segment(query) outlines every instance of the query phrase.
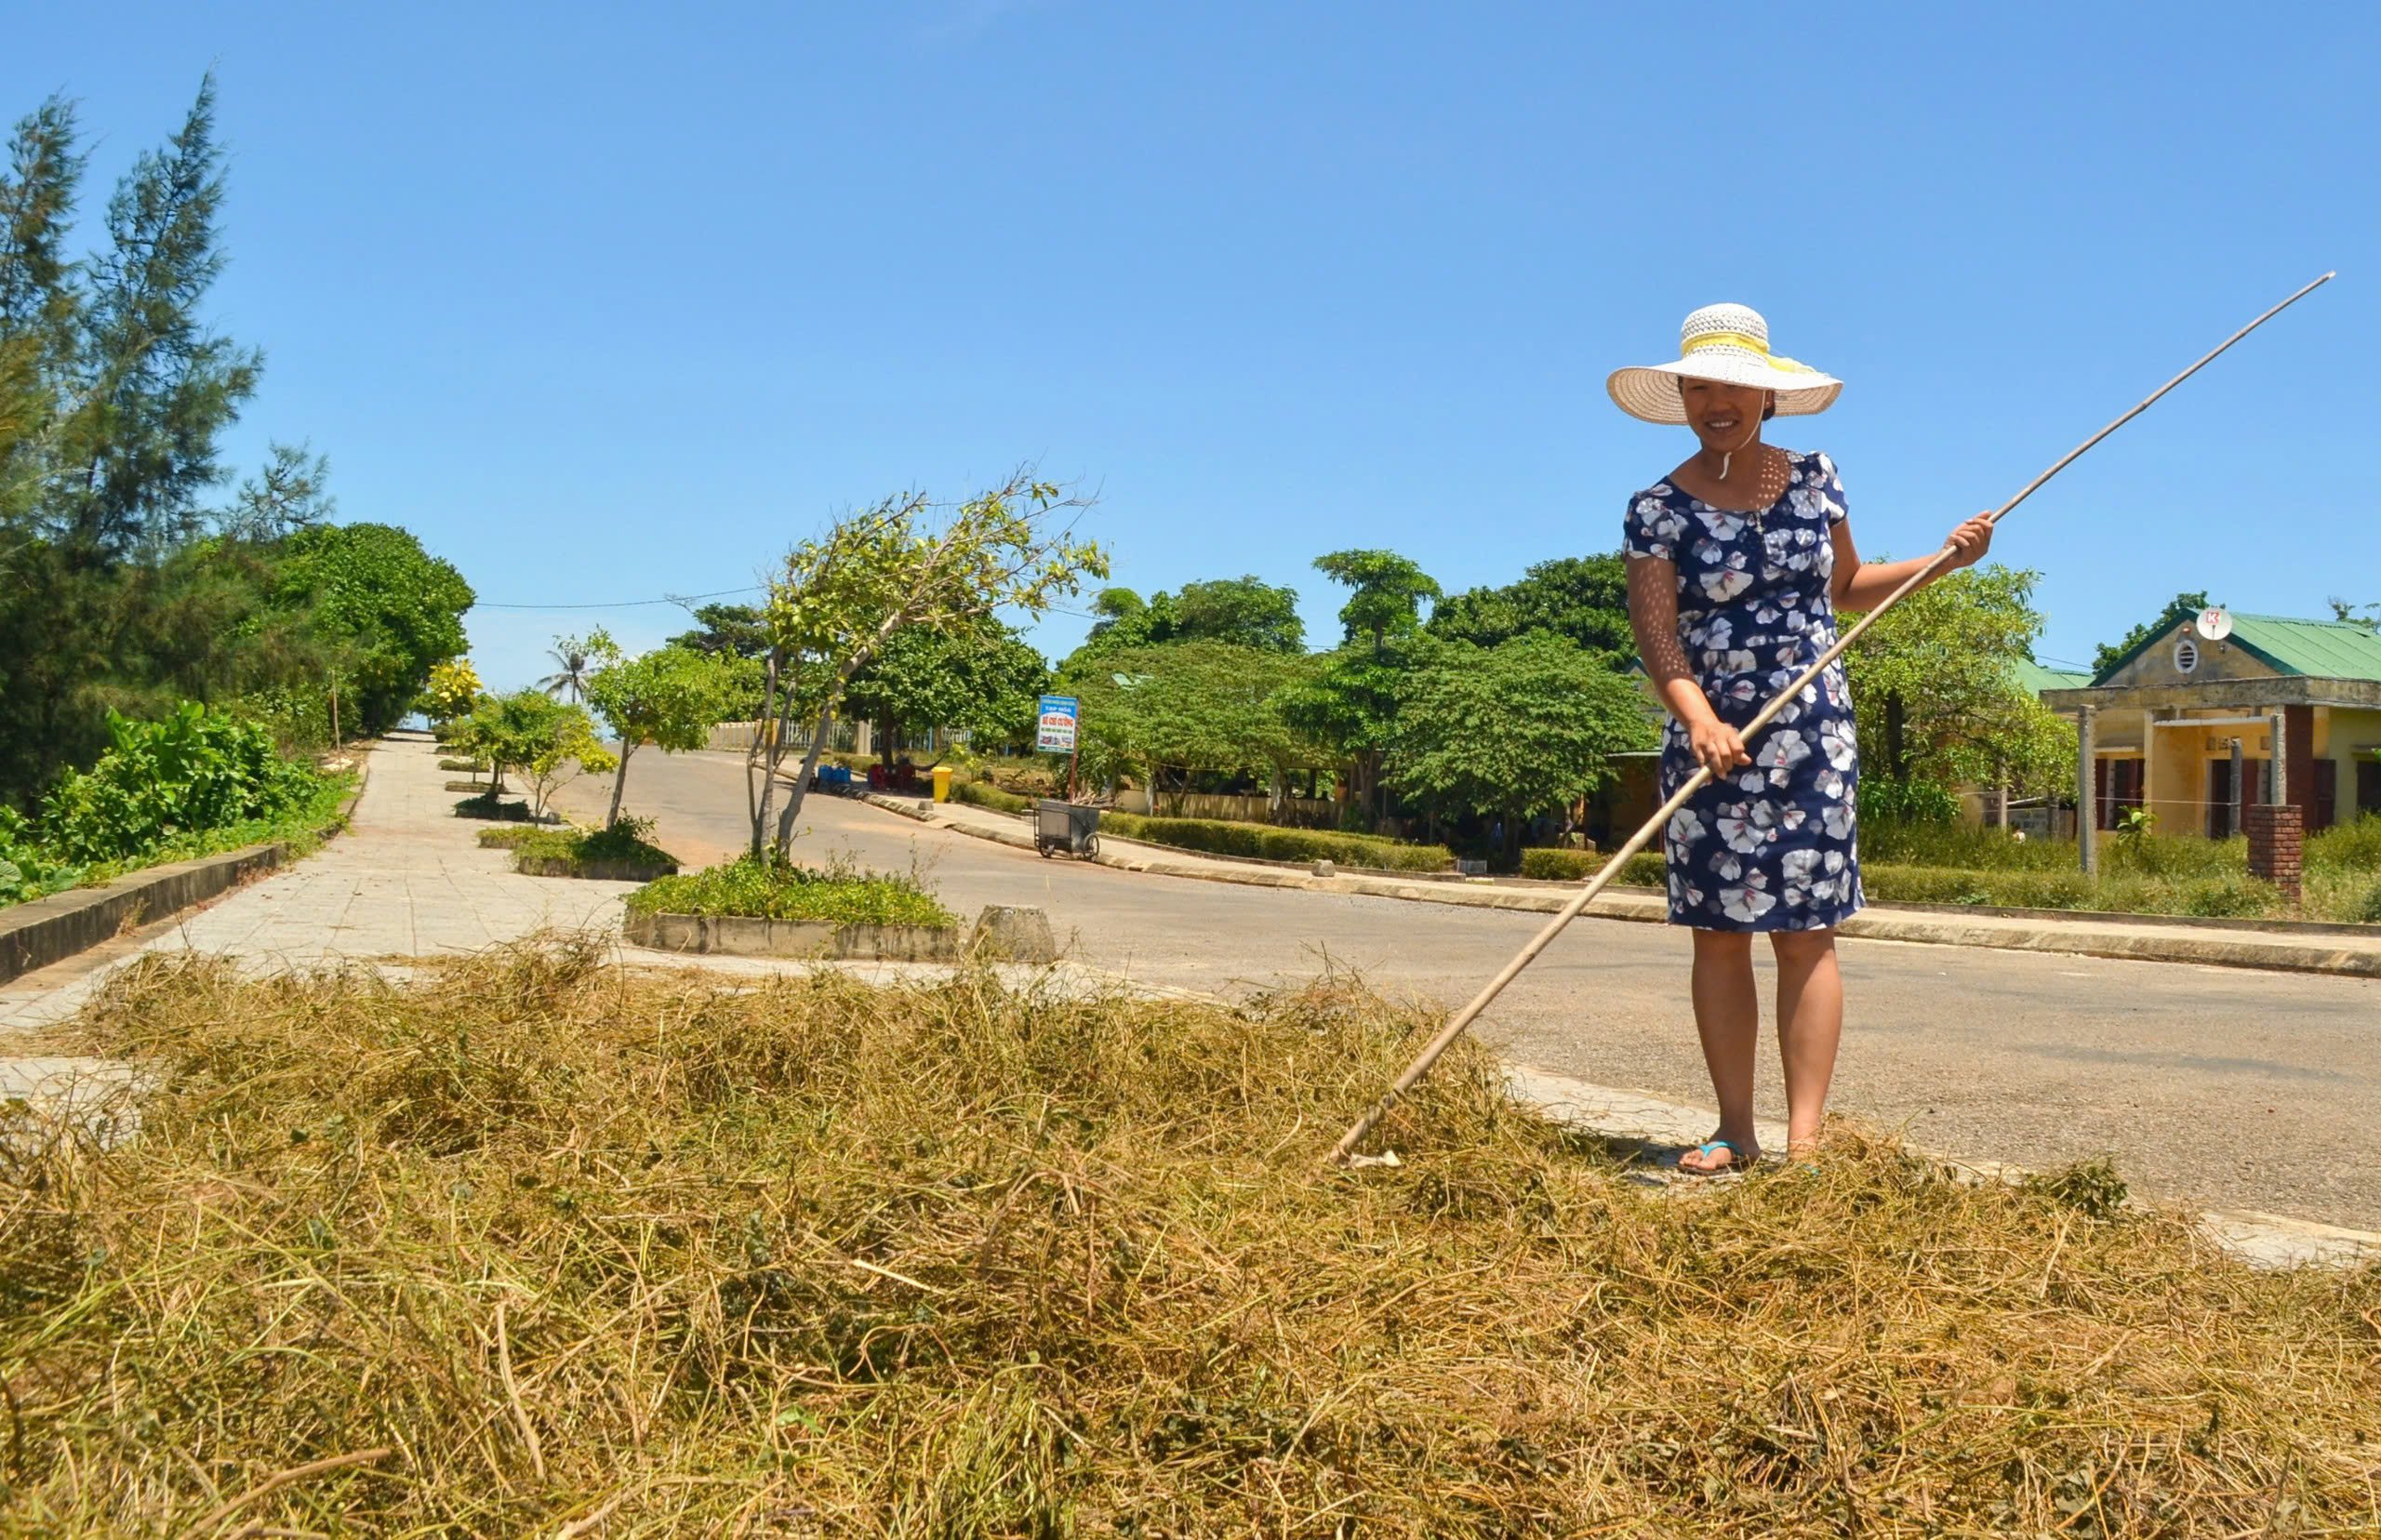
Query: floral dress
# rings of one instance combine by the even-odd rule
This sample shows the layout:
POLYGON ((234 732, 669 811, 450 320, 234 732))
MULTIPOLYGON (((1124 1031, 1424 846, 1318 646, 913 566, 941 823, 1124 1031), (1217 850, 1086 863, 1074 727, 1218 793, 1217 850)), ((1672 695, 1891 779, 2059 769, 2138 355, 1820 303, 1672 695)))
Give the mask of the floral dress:
MULTIPOLYGON (((1864 904, 1856 854, 1857 758, 1848 683, 1839 659, 1746 746, 1754 763, 1702 787, 1671 818, 1665 838, 1670 922, 1700 929, 1740 932, 1820 929, 1834 926, 1864 904)), ((1756 514, 1717 510, 1663 480, 1631 498, 1624 551, 1676 564, 1679 632, 1686 660, 1720 718, 1739 729, 1835 642, 1830 529, 1847 516, 1843 490, 1833 463, 1824 454, 1789 452, 1792 473, 1778 502, 1756 514)), ((1664 730, 1660 781, 1665 802, 1697 770, 1687 731, 1674 716, 1664 730)))

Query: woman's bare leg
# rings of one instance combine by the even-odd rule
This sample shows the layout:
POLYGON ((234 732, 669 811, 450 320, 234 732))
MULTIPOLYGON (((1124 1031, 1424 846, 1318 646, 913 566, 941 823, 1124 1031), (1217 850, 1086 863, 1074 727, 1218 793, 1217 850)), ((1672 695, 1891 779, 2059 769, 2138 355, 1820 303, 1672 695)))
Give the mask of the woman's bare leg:
POLYGON ((1801 1152, 1816 1142, 1842 1030, 1843 997, 1832 930, 1772 933, 1772 939, 1778 970, 1777 1021, 1789 1109, 1789 1151, 1801 1152))
MULTIPOLYGON (((1748 934, 1696 930, 1691 994, 1701 1044, 1722 1113, 1719 1135, 1743 1151, 1747 1165, 1757 1151, 1753 1112, 1754 1070, 1759 1034, 1758 997, 1751 960, 1750 937, 1748 934)), ((1690 1150, 1680 1162, 1690 1170, 1722 1170, 1734 1163, 1724 1151, 1714 1151, 1710 1159, 1690 1150)))

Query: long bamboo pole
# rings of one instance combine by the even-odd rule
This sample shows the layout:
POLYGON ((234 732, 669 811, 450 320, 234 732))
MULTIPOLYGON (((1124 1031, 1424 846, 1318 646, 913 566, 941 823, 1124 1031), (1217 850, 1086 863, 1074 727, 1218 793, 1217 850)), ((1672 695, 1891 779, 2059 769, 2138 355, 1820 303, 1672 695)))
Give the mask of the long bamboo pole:
MULTIPOLYGON (((1643 850, 1678 810, 1712 779, 1709 767, 1699 767, 1558 913, 1446 1024, 1394 1082, 1389 1091, 1347 1130, 1331 1152, 1332 1164, 1349 1163, 1358 1144, 1518 975, 1598 896, 1631 857, 1643 850)), ((2328 272, 2270 308, 2048 468, 1987 517, 1995 524, 2072 462, 2275 315, 2336 275, 2328 272)), ((1948 544, 1933 559, 1842 635, 1827 652, 1764 706, 1739 734, 1749 742, 1896 604, 1937 576, 1957 552, 1948 544)))

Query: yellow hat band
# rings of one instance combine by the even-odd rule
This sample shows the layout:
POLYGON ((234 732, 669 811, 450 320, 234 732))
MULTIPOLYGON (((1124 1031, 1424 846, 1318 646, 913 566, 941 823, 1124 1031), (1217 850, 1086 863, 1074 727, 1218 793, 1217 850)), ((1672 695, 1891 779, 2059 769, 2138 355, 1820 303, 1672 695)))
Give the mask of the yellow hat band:
POLYGON ((1699 334, 1682 342, 1682 356, 1690 355, 1697 351, 1716 347, 1730 347, 1750 352, 1762 356, 1771 367, 1786 372, 1815 374, 1818 371, 1791 359, 1771 353, 1766 342, 1748 334, 1730 331, 1712 331, 1699 334))

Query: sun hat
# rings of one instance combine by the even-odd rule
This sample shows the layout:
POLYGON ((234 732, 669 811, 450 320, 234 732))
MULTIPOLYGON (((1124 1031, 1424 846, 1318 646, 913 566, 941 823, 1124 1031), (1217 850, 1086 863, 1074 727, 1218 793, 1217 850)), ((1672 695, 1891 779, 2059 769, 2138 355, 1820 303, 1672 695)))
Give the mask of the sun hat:
POLYGON ((1687 421, 1677 382, 1682 376, 1775 391, 1777 415, 1810 415, 1832 405, 1842 389, 1842 382, 1802 363, 1770 352, 1766 321, 1747 306, 1724 303, 1701 308, 1689 314, 1682 326, 1681 358, 1674 363, 1616 369, 1608 378, 1608 392, 1620 409, 1644 421, 1679 425, 1687 421))

